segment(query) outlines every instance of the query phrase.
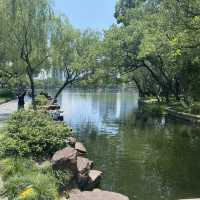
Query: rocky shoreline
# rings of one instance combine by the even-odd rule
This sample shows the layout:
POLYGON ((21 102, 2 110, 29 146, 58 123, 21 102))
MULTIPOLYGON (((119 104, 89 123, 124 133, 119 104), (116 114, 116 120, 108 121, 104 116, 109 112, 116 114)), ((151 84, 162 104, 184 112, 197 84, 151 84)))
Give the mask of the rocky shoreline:
POLYGON ((196 115, 188 113, 183 112, 179 112, 169 107, 165 109, 168 115, 174 118, 180 119, 180 120, 189 122, 191 123, 200 125, 200 115, 196 115))
MULTIPOLYGON (((51 161, 52 169, 57 170, 65 171, 66 170, 72 173, 71 189, 65 192, 70 195, 67 197, 63 196, 62 200, 67 200, 65 199, 72 200, 129 200, 129 198, 121 194, 102 190, 99 189, 100 184, 103 174, 104 173, 94 168, 94 162, 86 158, 87 151, 86 147, 73 136, 71 136, 65 139, 66 147, 58 151, 52 156, 51 161)), ((50 106, 46 107, 50 115, 56 121, 63 121, 64 117, 61 115, 62 111, 60 111, 60 106, 57 104, 55 104, 50 106)))
MULTIPOLYGON (((103 174, 100 170, 93 169, 94 165, 93 161, 92 161, 85 157, 87 151, 85 147, 82 143, 78 142, 76 138, 72 137, 66 138, 66 143, 67 147, 63 149, 56 152, 53 156, 51 160, 51 164, 54 170, 68 170, 72 172, 72 189, 69 191, 67 191, 69 195, 68 199, 71 200, 129 200, 128 197, 117 193, 105 191, 98 189, 103 174)), ((68 198, 64 197, 63 196, 63 200, 68 198)))
MULTIPOLYGON (((170 117, 184 122, 188 122, 192 124, 200 125, 200 115, 193 114, 181 111, 178 111, 176 110, 172 107, 165 105, 164 108, 165 113, 164 111, 164 113, 160 113, 161 115, 166 116, 170 116, 170 117)), ((145 105, 150 106, 154 103, 158 103, 157 102, 156 100, 152 101, 145 100, 141 99, 140 98, 138 102, 142 105, 145 105)))

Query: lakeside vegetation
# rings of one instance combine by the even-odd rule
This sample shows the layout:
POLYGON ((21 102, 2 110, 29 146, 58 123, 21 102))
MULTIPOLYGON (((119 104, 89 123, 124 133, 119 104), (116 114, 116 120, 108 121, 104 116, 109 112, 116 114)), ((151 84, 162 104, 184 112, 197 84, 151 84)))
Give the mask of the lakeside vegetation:
POLYGON ((15 94, 12 94, 14 93, 10 90, 6 89, 0 89, 0 104, 13 99, 15 98, 15 94))
POLYGON ((72 177, 70 171, 54 171, 50 162, 52 155, 57 151, 67 146, 66 141, 65 143, 66 138, 72 135, 70 128, 63 123, 56 122, 46 113, 39 111, 36 112, 29 110, 27 111, 19 111, 13 114, 12 114, 5 127, 1 131, 0 140, 1 144, 0 151, 0 167, 1 171, 0 175, 4 182, 4 186, 1 190, 2 195, 11 199, 16 199, 20 200, 24 199, 29 200, 37 199, 46 200, 46 199, 53 200, 59 199, 64 189, 68 188, 72 177))
POLYGON ((151 108, 144 108, 143 112, 149 111, 155 114, 166 113, 165 108, 169 107, 178 112, 184 112, 200 116, 200 0, 184 0, 180 1, 174 0, 119 0, 116 4, 116 9, 114 14, 118 24, 112 25, 109 29, 102 32, 91 30, 80 31, 71 25, 67 17, 61 14, 55 14, 54 9, 50 0, 9 0, 0 2, 0 20, 1 24, 0 33, 0 103, 17 97, 19 110, 24 108, 24 99, 28 92, 32 100, 32 108, 27 111, 22 110, 13 114, 1 134, 0 139, 1 145, 0 149, 2 177, 4 182, 5 194, 10 199, 41 199, 58 200, 61 186, 69 186, 70 176, 68 172, 57 177, 50 165, 44 170, 37 167, 37 162, 48 159, 58 150, 66 146, 64 139, 71 134, 70 128, 63 124, 54 122, 47 114, 37 110, 42 106, 55 102, 60 94, 67 86, 76 85, 87 87, 100 87, 117 86, 123 84, 132 84, 137 87, 140 98, 151 102, 151 108), (37 96, 36 88, 45 88, 54 86, 57 90, 51 102, 43 97, 37 96), (42 73, 45 78, 40 78, 42 73))
POLYGON ((186 105, 191 106, 193 102, 198 102, 200 97, 199 39, 200 9, 200 4, 198 0, 184 0, 180 2, 175 0, 154 0, 150 1, 142 0, 119 0, 116 5, 115 17, 119 25, 112 25, 109 29, 102 32, 91 30, 80 31, 72 26, 66 16, 55 14, 51 2, 47 0, 27 1, 17 0, 1 1, 0 7, 1 23, 4 28, 0 30, 1 41, 0 50, 0 60, 1 86, 12 89, 15 95, 19 100, 19 105, 23 104, 23 98, 29 88, 30 89, 34 108, 35 106, 35 87, 39 85, 43 87, 49 83, 51 87, 55 84, 59 87, 54 97, 54 101, 66 86, 77 84, 88 87, 103 87, 125 83, 132 83, 136 85, 139 92, 140 97, 145 98, 151 96, 167 103, 174 98, 178 103, 181 99, 186 105), (40 81, 34 79, 43 73, 45 78, 40 81), (50 72, 49 81, 45 81, 50 72))

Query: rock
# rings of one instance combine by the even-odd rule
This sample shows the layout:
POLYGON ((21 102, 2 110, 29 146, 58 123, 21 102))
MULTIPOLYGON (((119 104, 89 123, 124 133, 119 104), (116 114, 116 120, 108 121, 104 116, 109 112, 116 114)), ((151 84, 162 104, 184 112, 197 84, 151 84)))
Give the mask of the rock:
POLYGON ((77 176, 77 181, 76 179, 79 188, 82 190, 85 190, 83 189, 87 188, 89 180, 89 176, 86 174, 80 174, 80 172, 77 176))
POLYGON ((102 176, 103 173, 101 171, 95 170, 90 170, 88 175, 89 177, 89 179, 87 187, 90 191, 91 190, 99 186, 102 176))
POLYGON ((48 106, 47 109, 48 110, 56 110, 60 109, 60 105, 56 104, 52 104, 48 106))
POLYGON ((86 173, 86 172, 92 168, 93 163, 94 162, 89 160, 89 159, 82 157, 78 156, 77 159, 77 168, 79 173, 82 174, 86 173))
POLYGON ((76 139, 77 138, 72 137, 68 137, 67 140, 64 141, 72 147, 75 147, 76 139))
POLYGON ((64 117, 61 115, 62 111, 58 110, 51 110, 47 112, 49 113, 49 115, 54 119, 52 120, 59 121, 63 121, 64 117))
POLYGON ((101 178, 103 173, 101 171, 95 170, 90 170, 89 173, 89 177, 92 182, 94 182, 98 179, 101 178))
POLYGON ((77 194, 81 192, 81 190, 77 188, 73 188, 75 189, 70 190, 70 194, 77 194))
POLYGON ((75 193, 70 193, 70 197, 69 200, 129 200, 129 198, 121 194, 112 192, 105 191, 97 189, 96 189, 92 191, 87 191, 75 193))
POLYGON ((74 148, 68 147, 58 151, 53 155, 52 160, 51 159, 53 169, 57 170, 68 169, 75 173, 77 172, 77 152, 74 148))
POLYGON ((86 153, 87 151, 85 147, 82 143, 78 142, 75 143, 75 148, 78 152, 78 155, 81 155, 86 153))

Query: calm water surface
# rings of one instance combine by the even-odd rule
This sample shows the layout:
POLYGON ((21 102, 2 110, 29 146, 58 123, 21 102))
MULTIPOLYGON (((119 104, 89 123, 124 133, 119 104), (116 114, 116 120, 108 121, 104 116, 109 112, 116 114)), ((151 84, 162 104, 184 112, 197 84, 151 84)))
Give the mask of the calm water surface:
POLYGON ((95 161, 95 168, 104 172, 104 176, 101 187, 104 189, 119 192, 129 196, 130 200, 173 200, 183 198, 196 197, 200 197, 200 128, 190 126, 184 123, 180 124, 172 120, 161 118, 154 118, 147 116, 140 111, 137 102, 138 98, 137 93, 134 89, 124 90, 108 90, 90 91, 74 89, 68 89, 63 92, 60 98, 61 105, 64 112, 65 121, 73 127, 81 141, 83 141, 88 150, 88 157, 95 161))

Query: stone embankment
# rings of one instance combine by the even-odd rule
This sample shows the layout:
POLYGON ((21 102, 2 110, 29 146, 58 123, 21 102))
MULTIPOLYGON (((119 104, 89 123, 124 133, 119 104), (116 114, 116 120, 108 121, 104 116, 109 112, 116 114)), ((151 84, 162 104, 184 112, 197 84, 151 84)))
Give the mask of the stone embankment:
POLYGON ((105 191, 99 189, 95 189, 92 191, 85 191, 81 192, 77 190, 73 191, 73 189, 70 193, 70 197, 69 200, 129 200, 128 197, 125 196, 117 193, 105 191))
POLYGON ((77 139, 73 137, 69 137, 66 141, 68 146, 65 148, 56 152, 51 159, 51 163, 54 170, 68 170, 72 171, 75 189, 72 189, 69 193, 69 200, 129 200, 128 197, 117 193, 105 191, 98 189, 103 174, 100 170, 93 169, 94 165, 93 161, 92 161, 85 157, 87 151, 84 145, 76 140, 77 139))
MULTIPOLYGON (((163 115, 167 115, 175 119, 182 120, 180 121, 185 121, 193 124, 197 124, 200 125, 200 115, 197 115, 185 112, 178 111, 172 107, 170 107, 166 105, 165 107, 164 105, 164 111, 166 111, 161 114, 163 115)), ((157 100, 155 99, 147 100, 139 99, 138 102, 143 105, 151 105, 157 103, 157 100)))
POLYGON ((171 108, 167 108, 165 109, 168 115, 175 118, 185 121, 196 124, 200 124, 200 115, 196 115, 188 113, 183 112, 179 112, 174 110, 171 108))

